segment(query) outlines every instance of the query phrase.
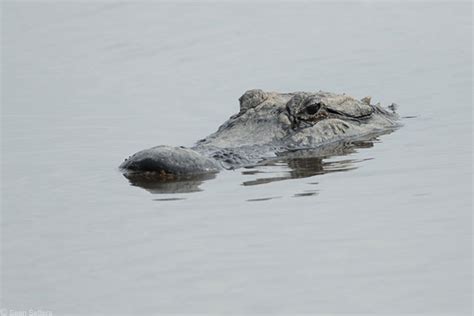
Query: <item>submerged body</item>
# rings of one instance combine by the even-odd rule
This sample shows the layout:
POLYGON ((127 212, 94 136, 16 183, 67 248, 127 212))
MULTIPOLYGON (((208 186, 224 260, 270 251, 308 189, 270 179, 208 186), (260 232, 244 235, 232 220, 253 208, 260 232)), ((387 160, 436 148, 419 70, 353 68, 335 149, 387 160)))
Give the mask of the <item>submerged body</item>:
POLYGON ((261 90, 248 90, 240 99, 240 111, 220 126, 216 132, 199 141, 192 148, 164 146, 158 146, 138 152, 127 159, 119 167, 126 172, 155 172, 165 178, 216 172, 222 169, 232 169, 253 164, 294 150, 320 148, 337 142, 355 140, 385 133, 397 127, 398 115, 394 113, 394 106, 391 111, 383 109, 379 104, 371 105, 369 96, 360 101, 350 96, 319 91, 315 93, 300 92, 288 93, 265 92, 261 90))

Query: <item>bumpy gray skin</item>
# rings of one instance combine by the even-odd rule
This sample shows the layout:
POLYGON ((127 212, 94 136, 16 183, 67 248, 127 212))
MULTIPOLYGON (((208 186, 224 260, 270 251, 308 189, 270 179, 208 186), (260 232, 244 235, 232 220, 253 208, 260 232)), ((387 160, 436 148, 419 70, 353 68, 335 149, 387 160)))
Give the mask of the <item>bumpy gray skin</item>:
POLYGON ((136 172, 157 172, 165 176, 189 175, 216 172, 223 168, 230 169, 256 164, 263 160, 296 150, 322 147, 336 142, 361 139, 365 137, 383 134, 399 126, 398 116, 394 111, 394 105, 390 106, 392 111, 385 110, 378 104, 370 104, 370 96, 359 100, 344 94, 338 94, 320 91, 315 93, 300 92, 288 93, 265 92, 259 89, 246 91, 240 98, 240 111, 231 117, 214 133, 199 141, 192 148, 160 146, 140 151, 124 161, 120 166, 121 170, 136 172))

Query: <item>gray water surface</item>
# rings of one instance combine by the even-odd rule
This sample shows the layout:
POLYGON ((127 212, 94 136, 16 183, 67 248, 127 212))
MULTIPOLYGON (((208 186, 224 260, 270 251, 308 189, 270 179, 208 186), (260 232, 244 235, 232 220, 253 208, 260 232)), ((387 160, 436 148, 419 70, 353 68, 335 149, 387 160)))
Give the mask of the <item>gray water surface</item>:
POLYGON ((76 2, 68 3, 2 2, 1 113, 2 139, 1 278, 1 308, 16 310, 41 309, 61 314, 254 313, 281 313, 472 314, 472 3, 338 3, 282 2, 240 3, 76 2), (404 127, 341 155, 302 161, 278 161, 253 168, 224 171, 213 177, 180 183, 130 183, 116 167, 135 151, 161 144, 188 146, 212 132, 238 109, 238 97, 251 87, 280 92, 325 90, 362 97, 369 95, 384 105, 397 102, 404 127))

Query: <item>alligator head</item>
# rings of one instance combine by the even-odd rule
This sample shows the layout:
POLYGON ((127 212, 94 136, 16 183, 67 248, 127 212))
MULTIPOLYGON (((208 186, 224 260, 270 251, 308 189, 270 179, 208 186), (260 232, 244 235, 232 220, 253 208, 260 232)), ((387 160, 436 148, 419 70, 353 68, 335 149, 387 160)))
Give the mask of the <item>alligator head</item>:
POLYGON ((296 147, 309 148, 351 137, 357 137, 396 127, 398 116, 394 113, 384 109, 379 105, 370 105, 370 96, 359 100, 349 96, 325 92, 309 93, 305 92, 285 93, 265 92, 261 90, 248 90, 240 99, 240 112, 232 117, 219 128, 217 132, 200 141, 198 145, 211 145, 219 147, 236 147, 272 144, 287 147, 296 147))
POLYGON ((315 148, 341 141, 354 140, 385 133, 398 126, 398 117, 393 111, 385 110, 378 104, 372 105, 369 97, 358 100, 347 95, 319 91, 315 93, 300 92, 288 93, 265 92, 261 90, 249 90, 240 97, 240 111, 220 126, 216 132, 201 140, 192 148, 160 146, 138 152, 123 163, 119 168, 129 171, 138 171, 157 172, 167 179, 174 176, 215 172, 222 168, 232 168, 254 163, 289 150, 315 148))

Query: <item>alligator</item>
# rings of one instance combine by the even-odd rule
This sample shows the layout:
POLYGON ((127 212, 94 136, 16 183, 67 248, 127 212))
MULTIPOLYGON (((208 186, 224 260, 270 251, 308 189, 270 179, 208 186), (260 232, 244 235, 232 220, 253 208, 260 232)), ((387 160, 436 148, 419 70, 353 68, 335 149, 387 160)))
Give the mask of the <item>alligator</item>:
POLYGON ((298 92, 288 93, 266 92, 256 88, 245 92, 239 99, 240 111, 231 117, 219 127, 217 131, 203 139, 197 141, 195 145, 189 148, 181 146, 177 147, 162 145, 140 151, 127 158, 119 167, 127 177, 133 177, 133 174, 144 173, 158 175, 159 178, 168 180, 191 176, 216 173, 223 169, 234 169, 253 165, 302 150, 332 148, 337 143, 362 140, 390 132, 400 126, 393 102, 386 110, 379 103, 371 105, 371 97, 366 97, 360 100, 345 94, 339 94, 327 92, 298 92))

